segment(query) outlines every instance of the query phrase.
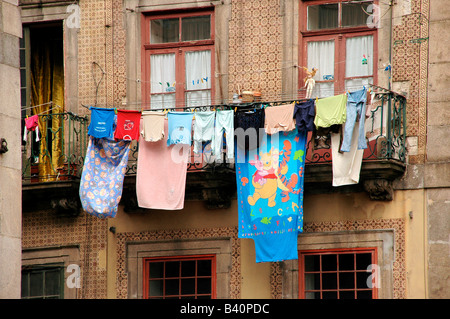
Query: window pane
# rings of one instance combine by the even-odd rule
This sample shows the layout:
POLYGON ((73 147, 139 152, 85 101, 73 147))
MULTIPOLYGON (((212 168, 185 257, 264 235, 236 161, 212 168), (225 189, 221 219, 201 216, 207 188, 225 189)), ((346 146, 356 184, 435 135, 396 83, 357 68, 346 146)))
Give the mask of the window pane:
POLYGON ((195 279, 193 278, 189 278, 191 279, 182 279, 181 282, 181 294, 185 295, 188 294, 195 294, 195 279))
POLYGON ((322 255, 322 271, 333 271, 337 270, 337 255, 333 254, 331 255, 322 255))
POLYGON ((179 293, 179 280, 177 279, 167 279, 165 282, 165 295, 178 295, 179 293))
POLYGON ((356 266, 357 270, 367 270, 368 267, 371 263, 372 265, 372 257, 370 253, 365 253, 363 254, 357 254, 356 257, 356 266))
POLYGON ((373 36, 371 35, 369 36, 352 37, 346 39, 346 77, 370 76, 373 75, 373 36))
POLYGON ((30 275, 30 296, 42 296, 43 294, 43 273, 41 272, 31 272, 30 275))
POLYGON ((171 108, 175 108, 175 94, 157 94, 151 96, 151 109, 160 109, 171 108))
MULTIPOLYGON (((372 273, 366 272, 357 272, 356 274, 357 284, 357 288, 362 289, 367 288, 371 288, 368 284, 368 279, 371 274, 372 273)), ((370 280, 369 284, 372 285, 370 280)))
POLYGON ((179 21, 178 17, 173 19, 164 19, 152 20, 150 24, 150 29, 151 33, 150 38, 150 42, 153 44, 173 42, 179 42, 179 21))
POLYGON ((321 298, 326 299, 337 299, 337 292, 323 292, 322 296, 324 296, 321 298))
POLYGON ((164 263, 160 262, 149 263, 150 273, 150 278, 163 278, 163 264, 164 263))
POLYGON ((342 23, 341 21, 343 27, 357 26, 366 25, 367 23, 368 16, 364 11, 368 12, 368 6, 372 3, 361 3, 360 4, 354 3, 343 3, 342 6, 342 23))
POLYGON ((22 273, 21 286, 21 297, 28 297, 28 283, 29 277, 28 273, 22 273))
POLYGON ((197 275, 200 276, 211 276, 211 260, 199 260, 197 263, 197 275))
POLYGON ((46 271, 45 274, 45 295, 59 295, 60 293, 60 279, 61 275, 60 270, 55 270, 53 271, 46 271))
POLYGON ((310 30, 318 30, 323 29, 338 28, 338 4, 326 4, 324 5, 316 5, 308 6, 307 13, 307 20, 308 18, 307 29, 310 30))
POLYGON ((319 271, 320 269, 320 256, 318 255, 306 255, 305 258, 305 271, 319 271))
POLYGON ((357 298, 360 299, 372 299, 372 291, 358 291, 357 294, 357 298))
POLYGON ((318 273, 307 273, 309 274, 305 274, 305 289, 308 290, 316 290, 320 289, 320 274, 318 273))
MULTIPOLYGON (((334 95, 334 82, 317 83, 324 80, 334 81, 335 72, 334 74, 335 66, 335 45, 334 40, 329 40, 327 41, 314 41, 308 42, 307 49, 307 67, 310 71, 314 68, 318 69, 314 77, 316 84, 312 93, 311 97, 317 97, 322 98, 334 95)), ((306 87, 302 88, 306 91, 306 87)))
POLYGON ((180 263, 178 262, 166 262, 165 269, 165 276, 166 278, 171 277, 179 277, 179 269, 180 263))
POLYGON ((339 270, 353 270, 354 268, 354 254, 340 254, 339 257, 339 270))
POLYGON ((339 288, 342 289, 354 289, 355 283, 355 277, 353 272, 347 273, 341 273, 343 272, 339 273, 339 288))
POLYGON ((182 277, 196 276, 195 275, 195 261, 183 261, 181 267, 181 273, 182 277))
POLYGON ((355 292, 353 291, 340 291, 339 295, 339 299, 355 299, 355 292))
POLYGON ((187 41, 200 40, 209 39, 211 38, 210 29, 211 29, 210 22, 210 16, 191 17, 182 18, 182 41, 187 41))
POLYGON ((175 92, 175 54, 171 53, 167 54, 154 54, 150 56, 151 88, 151 93, 158 93, 175 92))
POLYGON ((197 282, 197 293, 200 294, 210 294, 211 292, 211 279, 209 278, 199 278, 197 282))
POLYGON ((151 280, 149 284, 149 296, 162 296, 163 294, 163 280, 151 280))
POLYGON ((337 274, 335 273, 326 273, 322 274, 322 289, 337 289, 337 274))
POLYGON ((305 299, 320 299, 320 292, 306 292, 305 295, 305 299))

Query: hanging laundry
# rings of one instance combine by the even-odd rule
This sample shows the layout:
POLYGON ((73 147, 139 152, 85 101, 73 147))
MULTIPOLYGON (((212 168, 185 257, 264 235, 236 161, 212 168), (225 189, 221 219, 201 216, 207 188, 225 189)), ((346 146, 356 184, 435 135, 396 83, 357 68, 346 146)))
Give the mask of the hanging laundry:
POLYGON ((236 170, 239 226, 238 233, 238 238, 252 238, 255 244, 256 262, 274 262, 298 258, 297 243, 297 234, 303 231, 303 194, 306 145, 306 132, 299 132, 295 129, 289 132, 282 132, 272 135, 265 135, 257 157, 249 158, 249 152, 236 147, 236 170))
MULTIPOLYGON (((331 135, 332 163, 332 184, 334 187, 346 185, 359 184, 360 173, 364 150, 360 149, 357 149, 357 144, 353 143, 349 152, 338 152, 341 144, 341 134, 333 133, 331 135)), ((358 134, 357 128, 354 128, 352 139, 357 138, 358 134)))
POLYGON ((216 156, 217 158, 221 158, 222 151, 225 150, 227 155, 227 160, 232 160, 234 157, 234 110, 218 110, 216 112, 215 133, 214 142, 212 145, 212 155, 216 156), (224 139, 224 133, 225 135, 225 144, 223 143, 224 139))
POLYGON ((40 140, 39 135, 39 119, 38 115, 33 115, 33 116, 25 118, 25 122, 24 131, 23 136, 24 134, 23 140, 26 141, 27 139, 27 135, 28 131, 34 131, 36 132, 36 136, 35 141, 37 142, 40 140))
POLYGON ((346 112, 347 94, 342 94, 325 98, 317 99, 316 104, 316 113, 314 121, 316 128, 321 127, 329 127, 336 124, 339 125, 344 124, 346 120, 346 112))
POLYGON ((142 114, 141 135, 146 142, 154 142, 159 141, 164 138, 165 134, 164 128, 165 118, 166 112, 150 111, 143 111, 142 114))
POLYGON ((168 112, 168 134, 167 145, 178 144, 186 144, 191 145, 192 141, 192 132, 193 112, 168 112))
POLYGON ((296 102, 294 108, 294 118, 295 118, 298 131, 302 132, 303 131, 314 131, 315 105, 314 100, 310 100, 305 102, 296 102))
POLYGON ((347 115, 346 120, 344 127, 343 138, 342 145, 340 150, 343 152, 350 152, 350 146, 352 142, 353 130, 357 122, 359 122, 358 129, 358 134, 356 140, 359 149, 367 149, 367 144, 365 134, 365 121, 366 111, 367 91, 365 87, 363 89, 353 92, 349 92, 347 95, 347 100, 346 111, 347 115))
POLYGON ((286 104, 278 106, 265 108, 265 132, 268 134, 274 134, 281 131, 291 131, 295 129, 294 110, 294 103, 289 103, 291 104, 286 104))
MULTIPOLYGON (((146 142, 142 136, 139 141, 139 148, 137 164, 136 187, 136 191, 138 206, 142 208, 172 210, 178 210, 183 209, 185 193, 187 169, 189 159, 190 145, 186 145, 182 144, 167 146, 167 133, 165 133, 164 138, 159 141, 153 142, 146 142)), ((164 120, 164 131, 168 132, 168 120, 164 120)))
POLYGON ((91 113, 91 121, 88 130, 88 134, 93 137, 100 138, 107 138, 114 139, 115 121, 115 113, 114 109, 101 108, 95 107, 90 107, 91 113))
POLYGON ((141 113, 140 111, 126 110, 117 110, 117 122, 116 129, 113 137, 117 140, 125 140, 129 141, 134 140, 139 140, 140 129, 139 131, 140 123, 141 113))
POLYGON ((85 211, 90 214, 100 218, 115 217, 122 194, 124 176, 126 172, 130 147, 130 141, 116 141, 103 138, 99 139, 90 136, 80 183, 79 193, 82 206, 85 211))
POLYGON ((243 150, 253 150, 259 147, 262 141, 264 134, 265 114, 264 109, 258 109, 243 111, 237 111, 235 114, 235 130, 236 142, 238 147, 243 150))
POLYGON ((214 144, 214 137, 215 133, 214 128, 216 111, 204 111, 202 112, 196 112, 195 114, 193 139, 194 147, 193 149, 195 153, 200 153, 202 149, 202 142, 210 141, 214 144))

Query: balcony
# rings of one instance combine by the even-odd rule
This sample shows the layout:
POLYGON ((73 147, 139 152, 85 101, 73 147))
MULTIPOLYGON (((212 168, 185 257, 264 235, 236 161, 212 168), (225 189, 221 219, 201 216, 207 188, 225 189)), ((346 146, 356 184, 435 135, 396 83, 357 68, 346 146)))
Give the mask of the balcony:
MULTIPOLYGON (((406 165, 406 97, 393 92, 378 88, 379 103, 371 111, 370 117, 366 119, 366 136, 369 146, 364 152, 359 184, 350 186, 332 187, 332 155, 329 136, 322 141, 322 148, 313 148, 314 142, 310 134, 307 145, 305 175, 305 194, 364 190, 375 200, 392 200, 392 181, 403 175, 406 165)), ((46 128, 39 142, 34 142, 34 136, 28 135, 27 143, 23 146, 23 188, 24 208, 36 207, 36 198, 48 198, 47 205, 65 212, 77 213, 79 206, 78 190, 88 139, 87 133, 88 119, 69 112, 60 114, 40 115, 40 124, 46 128)), ((231 198, 235 196, 236 184, 233 164, 219 163, 210 160, 206 151, 203 155, 193 155, 188 167, 186 194, 186 200, 205 200, 209 208, 229 207, 231 198)), ((139 148, 137 142, 133 142, 131 146, 122 199, 126 211, 139 211, 136 198, 135 181, 139 148)), ((210 108, 201 106, 200 110, 210 108)))

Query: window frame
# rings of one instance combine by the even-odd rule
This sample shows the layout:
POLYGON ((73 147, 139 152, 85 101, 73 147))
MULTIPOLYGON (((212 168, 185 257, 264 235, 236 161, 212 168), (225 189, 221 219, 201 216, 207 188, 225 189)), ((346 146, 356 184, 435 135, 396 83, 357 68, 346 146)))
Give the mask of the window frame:
MULTIPOLYGON (((302 66, 307 66, 307 58, 308 54, 307 50, 308 42, 334 40, 335 57, 334 80, 316 80, 316 83, 334 82, 334 95, 346 93, 345 82, 348 80, 373 77, 373 84, 377 85, 378 79, 378 33, 376 28, 371 28, 366 25, 364 26, 340 27, 331 29, 307 30, 307 16, 308 6, 324 4, 340 4, 350 2, 346 0, 299 0, 299 31, 299 43, 301 47, 299 51, 299 60, 302 66), (346 77, 346 41, 348 38, 373 35, 373 65, 372 76, 368 76, 346 77)), ((304 87, 304 83, 303 79, 307 76, 303 68, 299 68, 298 76, 299 86, 299 90, 304 87)), ((339 6, 339 26, 341 23, 341 6, 339 6)), ((378 0, 373 0, 373 5, 378 5, 378 0)))
MULTIPOLYGON (((354 254, 352 255, 367 253, 371 253, 371 264, 377 264, 377 247, 367 247, 363 248, 341 248, 327 249, 305 250, 299 251, 298 267, 299 271, 298 280, 298 299, 306 299, 305 292, 306 287, 305 284, 305 256, 341 255, 346 254, 354 254)), ((378 287, 358 289, 356 283, 354 289, 339 289, 339 274, 343 272, 356 274, 358 272, 369 272, 356 269, 343 271, 339 269, 328 271, 319 270, 320 280, 322 283, 322 273, 337 273, 337 288, 331 290, 336 290, 339 300, 339 292, 346 290, 352 290, 356 295, 358 291, 372 291, 372 299, 378 299, 378 287)), ((328 289, 323 289, 320 287, 318 291, 322 297, 323 291, 328 289)))
POLYGON ((141 99, 144 105, 151 109, 151 83, 150 56, 154 54, 164 54, 171 53, 175 54, 175 81, 176 85, 175 96, 175 102, 176 108, 182 108, 186 106, 186 92, 190 92, 186 88, 186 83, 185 53, 192 51, 204 51, 209 50, 211 53, 211 76, 210 88, 211 104, 215 96, 215 83, 214 79, 215 69, 215 31, 214 7, 201 8, 169 11, 143 12, 141 20, 141 55, 143 59, 141 63, 141 72, 143 76, 141 99), (180 20, 179 27, 179 42, 174 42, 151 44, 150 33, 150 25, 152 20, 166 19, 177 18, 180 20), (181 18, 205 16, 210 15, 210 29, 211 35, 210 39, 189 41, 181 41, 181 29, 182 25, 181 18))
MULTIPOLYGON (((211 276, 207 276, 211 278, 211 299, 216 299, 216 284, 217 280, 216 271, 216 256, 213 254, 209 254, 207 255, 183 255, 177 256, 157 257, 153 257, 143 258, 143 299, 156 299, 154 298, 150 298, 148 294, 149 288, 149 282, 151 279, 149 276, 149 264, 152 262, 166 262, 175 261, 179 262, 186 261, 190 261, 211 260, 211 276)), ((170 299, 177 296, 180 300, 183 296, 179 290, 179 295, 170 295, 170 299)), ((184 277, 180 274, 180 276, 172 278, 177 279, 181 281, 184 277)), ((193 299, 197 299, 199 294, 195 292, 193 299)), ((196 279, 203 276, 199 276, 198 277, 196 273, 193 277, 196 279)), ((165 276, 163 276, 163 284, 165 287, 165 276)), ((165 293, 163 292, 162 298, 166 299, 165 293)), ((178 289, 181 290, 181 282, 178 289)), ((191 294, 187 294, 192 298, 191 294)), ((206 294, 200 294, 201 295, 208 295, 206 294)))
POLYGON ((23 281, 24 271, 26 271, 27 277, 28 293, 31 290, 30 285, 30 277, 31 273, 42 273, 43 275, 44 284, 42 288, 43 290, 43 294, 38 296, 29 296, 25 297, 21 296, 21 299, 55 299, 54 297, 58 297, 56 299, 64 299, 64 288, 65 284, 64 277, 64 272, 65 268, 63 263, 58 263, 54 264, 50 264, 30 265, 22 267, 22 279, 23 281), (58 271, 59 281, 60 284, 58 289, 60 294, 56 295, 46 295, 45 292, 46 288, 45 283, 45 273, 48 272, 54 271, 58 271))

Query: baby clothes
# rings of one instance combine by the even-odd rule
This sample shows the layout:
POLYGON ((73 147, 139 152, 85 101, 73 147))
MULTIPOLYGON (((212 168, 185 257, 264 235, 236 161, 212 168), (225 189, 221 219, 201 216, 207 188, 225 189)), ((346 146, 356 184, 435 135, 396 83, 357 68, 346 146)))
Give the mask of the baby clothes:
POLYGON ((91 113, 91 121, 89 125, 88 134, 93 137, 100 138, 107 138, 114 139, 114 128, 115 114, 114 109, 99 108, 95 107, 90 107, 91 113))
POLYGON ((346 120, 346 112, 347 94, 342 94, 338 95, 320 99, 316 103, 316 113, 314 121, 316 128, 321 127, 329 127, 335 124, 344 124, 346 120))
POLYGON ((192 139, 192 129, 193 113, 189 112, 168 112, 168 134, 167 145, 178 144, 186 144, 191 145, 192 139))
POLYGON ((264 134, 265 114, 264 109, 257 109, 250 111, 240 111, 236 112, 235 117, 235 129, 236 143, 239 148, 245 150, 253 150, 259 147, 261 144, 264 134))
POLYGON ((287 104, 278 106, 265 108, 265 132, 270 135, 276 133, 280 131, 291 131, 295 129, 294 110, 294 103, 290 103, 292 104, 287 104))
POLYGON ((164 130, 165 116, 165 112, 151 111, 142 111, 142 119, 141 134, 144 140, 148 142, 154 142, 159 141, 164 138, 165 134, 164 130))
POLYGON ((202 148, 202 142, 211 141, 214 143, 214 126, 216 111, 205 111, 203 112, 195 112, 194 128, 193 139, 194 145, 194 149, 193 147, 195 153, 199 153, 202 148))
POLYGON ((125 140, 129 141, 134 140, 139 140, 139 130, 141 113, 139 111, 125 110, 118 110, 117 117, 117 124, 116 129, 113 137, 117 140, 125 140))
POLYGON ((36 131, 36 142, 40 141, 39 140, 39 130, 38 119, 39 121, 38 115, 35 115, 25 119, 24 134, 24 141, 26 141, 27 137, 27 132, 30 131, 36 131))
POLYGON ((306 102, 295 103, 294 111, 294 115, 296 122, 297 128, 299 132, 306 131, 313 131, 314 129, 315 106, 314 100, 310 100, 306 102))
POLYGON ((234 110, 218 110, 216 112, 215 135, 212 150, 212 155, 216 156, 220 156, 222 150, 226 145, 227 155, 227 159, 230 160, 234 158, 234 110), (225 133, 226 144, 223 146, 223 134, 225 133))
POLYGON ((367 144, 365 136, 365 126, 366 104, 367 98, 366 94, 366 90, 364 87, 363 89, 355 92, 348 93, 347 106, 346 105, 347 112, 347 116, 344 129, 342 145, 340 150, 343 152, 349 152, 352 139, 353 131, 355 125, 359 120, 359 127, 357 141, 358 149, 367 149, 367 144))

